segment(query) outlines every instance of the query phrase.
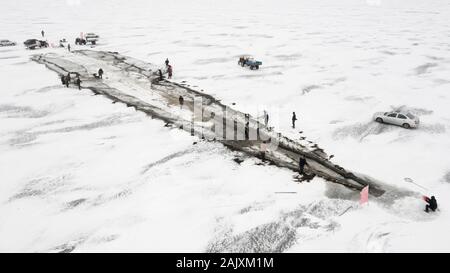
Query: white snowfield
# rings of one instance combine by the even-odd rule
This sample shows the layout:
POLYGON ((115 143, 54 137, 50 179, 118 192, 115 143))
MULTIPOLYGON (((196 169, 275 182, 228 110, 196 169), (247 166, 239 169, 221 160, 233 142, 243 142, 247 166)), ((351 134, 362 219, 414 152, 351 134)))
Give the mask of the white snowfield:
POLYGON ((449 252, 450 248, 448 201, 450 197, 450 93, 450 27, 448 23, 450 7, 446 1, 421 1, 413 0, 379 1, 348 0, 294 1, 215 1, 201 0, 143 1, 98 0, 84 1, 2 1, 3 15, 0 19, 0 38, 19 42, 17 46, 0 48, 0 75, 2 84, 0 98, 0 251, 5 252, 194 251, 302 252, 306 251, 371 252, 449 252), (425 202, 416 196, 399 197, 391 202, 381 202, 371 198, 368 206, 358 206, 358 193, 315 177, 310 183, 294 183, 292 170, 261 165, 259 160, 228 149, 217 143, 202 141, 181 130, 165 127, 163 122, 85 89, 64 88, 55 73, 30 60, 30 55, 40 53, 71 54, 58 47, 27 52, 21 43, 27 39, 39 38, 42 28, 50 44, 66 37, 74 50, 90 48, 73 44, 80 32, 94 32, 102 37, 94 50, 116 51, 160 66, 168 57, 174 68, 174 82, 183 82, 214 96, 223 103, 253 115, 258 106, 264 105, 271 115, 270 123, 279 131, 295 139, 305 136, 335 156, 332 161, 380 180, 386 184, 437 198, 440 211, 428 214, 423 212, 425 202), (419 128, 410 130, 371 121, 375 111, 407 110, 420 118, 419 128), (237 65, 237 57, 249 53, 265 64, 254 72, 237 65), (291 129, 291 113, 297 113, 297 129, 291 129))

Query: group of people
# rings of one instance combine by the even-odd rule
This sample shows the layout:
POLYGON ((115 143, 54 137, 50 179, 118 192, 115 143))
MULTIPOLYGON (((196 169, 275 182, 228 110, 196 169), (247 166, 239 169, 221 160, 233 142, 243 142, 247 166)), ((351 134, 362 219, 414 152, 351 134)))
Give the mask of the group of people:
MULTIPOLYGON (((61 78, 61 83, 67 87, 68 88, 70 83, 72 79, 69 72, 67 75, 65 75, 61 74, 60 80, 61 78)), ((76 76, 74 82, 80 91, 81 89, 81 84, 82 82, 79 74, 76 74, 76 76)), ((104 73, 102 69, 101 67, 98 71, 98 77, 97 74, 94 74, 94 76, 99 78, 102 79, 103 73, 104 73)))
MULTIPOLYGON (((173 69, 171 65, 170 66, 169 61, 167 57, 165 61, 166 69, 166 70, 168 74, 168 79, 171 79, 173 74, 173 69)), ((162 81, 164 79, 162 70, 160 68, 158 71, 159 80, 162 81)))
MULTIPOLYGON (((268 127, 269 119, 269 114, 264 109, 263 116, 265 127, 268 127)), ((298 120, 295 111, 294 113, 293 111, 291 120, 292 122, 292 128, 296 129, 295 128, 296 122, 298 120)))
MULTIPOLYGON (((170 66, 169 61, 167 57, 165 61, 166 69, 166 70, 168 74, 168 79, 171 79, 172 77, 173 69, 171 65, 170 66)), ((160 80, 163 80, 163 74, 161 69, 159 69, 159 74, 160 80)))
MULTIPOLYGON (((66 74, 68 75, 61 75, 61 80, 62 84, 66 86, 68 89, 71 79, 70 73, 66 74)), ((82 82, 79 75, 77 73, 76 79, 75 77, 74 83, 78 86, 79 90, 81 90, 81 82, 82 82)))
MULTIPOLYGON (((67 42, 65 41, 67 40, 63 39, 61 40, 60 41, 59 46, 62 47, 64 47, 63 42, 67 42)), ((43 39, 45 36, 45 31, 43 30, 41 30, 41 35, 43 39)), ((69 52, 71 51, 71 47, 70 44, 67 44, 67 48, 69 52)))

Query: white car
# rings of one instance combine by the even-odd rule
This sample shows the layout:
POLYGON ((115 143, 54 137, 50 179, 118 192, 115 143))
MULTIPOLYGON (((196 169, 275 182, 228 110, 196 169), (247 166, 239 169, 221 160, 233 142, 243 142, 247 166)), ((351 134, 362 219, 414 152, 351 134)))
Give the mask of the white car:
POLYGON ((99 39, 99 35, 97 35, 94 33, 86 33, 85 37, 84 37, 87 43, 92 43, 90 44, 95 45, 99 39))
POLYGON ((9 40, 3 39, 5 40, 0 40, 0 47, 7 46, 15 46, 16 44, 16 43, 9 40))
POLYGON ((400 112, 395 111, 391 112, 378 112, 374 114, 373 119, 378 122, 383 123, 387 123, 400 126, 407 129, 412 128, 417 128, 419 124, 419 119, 415 116, 410 113, 400 112))

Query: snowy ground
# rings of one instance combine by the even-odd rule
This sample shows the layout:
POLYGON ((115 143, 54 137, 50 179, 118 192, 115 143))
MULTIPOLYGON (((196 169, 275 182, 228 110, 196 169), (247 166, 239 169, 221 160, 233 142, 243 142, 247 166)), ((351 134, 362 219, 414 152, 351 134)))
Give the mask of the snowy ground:
MULTIPOLYGON (((49 0, 29 1, 2 1, 1 39, 16 40, 20 46, 0 48, 0 223, 0 251, 349 251, 450 251, 450 218, 447 201, 450 197, 450 92, 450 5, 449 1, 386 0, 308 1, 223 1, 201 0, 191 1, 49 0), (291 171, 258 165, 259 160, 250 158, 239 164, 232 160, 237 155, 218 144, 201 142, 182 131, 166 128, 163 123, 88 91, 62 88, 56 74, 28 60, 31 53, 20 45, 26 38, 39 38, 41 29, 45 30, 48 41, 55 43, 65 36, 71 43, 79 33, 93 31, 102 36, 97 49, 117 51, 159 65, 168 57, 174 66, 174 80, 196 86, 241 110, 251 112, 255 106, 266 105, 277 129, 295 138, 299 130, 334 156, 336 163, 394 185, 437 197, 441 210, 432 216, 423 213, 423 201, 412 198, 399 199, 392 207, 375 201, 363 208, 357 207, 357 194, 318 179, 302 184, 293 183, 291 171), (396 108, 409 109, 421 118, 421 127, 415 131, 371 122, 372 113, 396 108), (264 62, 259 72, 237 67, 237 56, 248 52, 264 62), (292 110, 299 116, 298 130, 289 129, 292 110), (405 182, 404 178, 410 178, 427 189, 405 182)), ((62 49, 46 49, 39 52, 58 51, 62 49)))

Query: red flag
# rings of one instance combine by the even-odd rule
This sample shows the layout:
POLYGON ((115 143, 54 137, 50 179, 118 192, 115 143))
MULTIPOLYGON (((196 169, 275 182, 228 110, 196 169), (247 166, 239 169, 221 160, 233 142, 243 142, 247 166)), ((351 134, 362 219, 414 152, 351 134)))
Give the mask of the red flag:
POLYGON ((361 205, 368 202, 369 194, 369 187, 368 185, 362 189, 360 193, 360 203, 361 205))

